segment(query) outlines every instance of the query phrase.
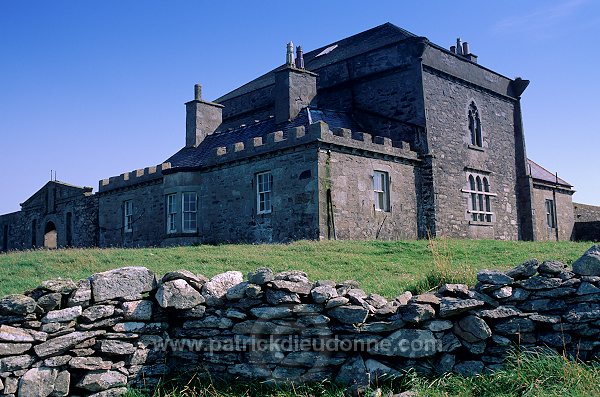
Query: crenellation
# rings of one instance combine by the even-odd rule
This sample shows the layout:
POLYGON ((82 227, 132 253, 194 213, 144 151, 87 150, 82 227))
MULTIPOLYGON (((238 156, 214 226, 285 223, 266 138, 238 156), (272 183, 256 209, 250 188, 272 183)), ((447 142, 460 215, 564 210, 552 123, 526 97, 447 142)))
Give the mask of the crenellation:
POLYGON ((123 173, 118 176, 102 179, 99 183, 99 191, 100 193, 115 189, 122 188, 149 181, 161 178, 162 176, 162 171, 166 170, 171 168, 171 164, 167 162, 156 166, 153 166, 135 170, 130 172, 123 173))
POLYGON ((255 137, 246 142, 238 142, 224 146, 220 146, 213 149, 215 162, 224 162, 237 160, 241 158, 248 157, 261 153, 288 148, 299 145, 303 145, 307 143, 321 141, 360 149, 416 159, 416 153, 411 150, 407 142, 394 142, 391 138, 372 135, 368 133, 355 131, 345 128, 335 128, 331 131, 327 123, 320 121, 307 126, 309 128, 297 127, 290 131, 275 131, 260 137, 255 137))

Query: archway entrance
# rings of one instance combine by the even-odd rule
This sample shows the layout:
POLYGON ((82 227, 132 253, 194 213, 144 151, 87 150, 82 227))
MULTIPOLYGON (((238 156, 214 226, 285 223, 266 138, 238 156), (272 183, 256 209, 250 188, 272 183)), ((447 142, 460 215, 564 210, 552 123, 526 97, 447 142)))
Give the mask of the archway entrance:
POLYGON ((44 247, 52 249, 57 248, 57 232, 55 224, 50 221, 46 224, 44 234, 44 247))

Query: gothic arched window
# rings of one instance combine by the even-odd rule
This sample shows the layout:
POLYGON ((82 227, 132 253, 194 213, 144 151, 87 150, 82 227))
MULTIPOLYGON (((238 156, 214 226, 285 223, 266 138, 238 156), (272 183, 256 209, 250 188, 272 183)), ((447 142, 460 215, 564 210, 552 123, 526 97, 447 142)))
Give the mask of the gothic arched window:
POLYGON ((470 132, 471 144, 478 147, 483 147, 482 141, 481 122, 478 110, 474 102, 472 102, 469 107, 468 118, 469 130, 470 132))

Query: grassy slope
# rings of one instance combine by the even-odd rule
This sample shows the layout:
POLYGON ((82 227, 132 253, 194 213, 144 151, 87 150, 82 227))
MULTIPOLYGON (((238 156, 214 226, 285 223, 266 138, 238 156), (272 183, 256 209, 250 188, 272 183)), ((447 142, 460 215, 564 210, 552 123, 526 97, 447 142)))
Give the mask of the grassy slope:
POLYGON ((229 270, 239 270, 245 273, 262 266, 270 267, 276 271, 298 269, 306 271, 311 279, 358 280, 365 291, 379 293, 389 298, 393 297, 407 289, 427 290, 439 281, 440 275, 445 275, 447 281, 473 283, 476 270, 485 268, 506 269, 531 258, 542 260, 551 259, 571 263, 590 247, 591 243, 555 242, 514 242, 475 240, 443 240, 434 241, 358 242, 354 241, 318 242, 301 241, 285 245, 232 245, 162 248, 126 249, 78 249, 49 251, 43 250, 0 254, 0 296, 11 293, 17 293, 36 287, 41 281, 56 277, 83 278, 97 272, 124 266, 146 266, 159 274, 183 268, 210 276, 229 270))

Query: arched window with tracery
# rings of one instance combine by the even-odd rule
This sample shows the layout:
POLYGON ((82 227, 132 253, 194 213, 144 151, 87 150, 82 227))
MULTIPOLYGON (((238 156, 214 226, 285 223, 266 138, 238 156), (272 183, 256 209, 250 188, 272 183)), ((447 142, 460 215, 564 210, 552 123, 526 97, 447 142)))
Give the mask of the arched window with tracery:
POLYGON ((489 180, 488 176, 473 174, 468 174, 468 188, 462 191, 469 194, 468 211, 471 221, 491 223, 493 220, 493 216, 491 198, 497 195, 491 192, 489 180))
POLYGON ((470 134, 471 143, 473 146, 482 147, 483 145, 482 138, 481 125, 481 121, 478 110, 474 102, 472 102, 469 107, 468 116, 468 122, 470 134))

